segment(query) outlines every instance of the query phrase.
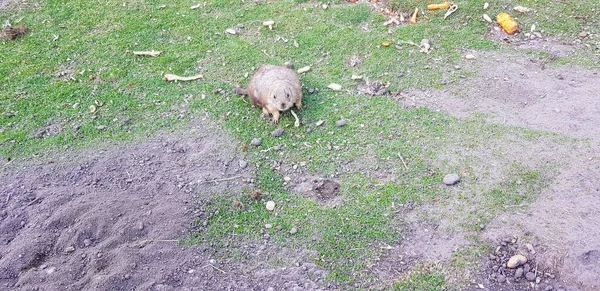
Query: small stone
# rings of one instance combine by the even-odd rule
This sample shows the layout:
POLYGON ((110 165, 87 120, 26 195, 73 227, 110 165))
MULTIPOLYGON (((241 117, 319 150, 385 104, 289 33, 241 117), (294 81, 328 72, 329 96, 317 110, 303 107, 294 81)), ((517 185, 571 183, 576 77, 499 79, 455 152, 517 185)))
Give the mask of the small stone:
POLYGON ((516 269, 514 277, 515 279, 519 279, 522 278, 524 273, 523 268, 520 268, 516 269))
POLYGON ((265 224, 265 228, 267 229, 271 229, 272 228, 272 224, 265 224))
POLYGON ((211 264, 216 264, 216 260, 214 259, 210 259, 209 262, 211 264))
POLYGON ((70 247, 65 248, 65 253, 69 254, 70 253, 74 252, 75 250, 76 249, 72 246, 68 246, 70 247))
POLYGON ((525 264, 523 268, 524 268, 524 272, 526 273, 530 271, 531 270, 531 266, 529 264, 525 264))
POLYGON ((446 174, 443 179, 443 183, 446 185, 453 185, 459 182, 460 180, 460 176, 456 174, 446 174))
POLYGON ((502 283, 506 282, 506 277, 503 275, 498 275, 496 279, 498 283, 502 283))
POLYGON ((525 277, 527 280, 532 282, 535 281, 536 277, 534 273, 533 272, 529 272, 525 274, 525 277))
POLYGON ((518 254, 520 255, 515 255, 511 257, 507 263, 507 267, 513 269, 522 265, 526 263, 527 262, 527 258, 525 256, 518 254))
POLYGON ((275 202, 273 201, 268 201, 266 204, 266 209, 269 211, 273 211, 275 208, 275 202))
POLYGON ((54 267, 50 267, 52 268, 48 268, 46 271, 47 274, 51 274, 55 272, 56 270, 56 268, 54 267))
POLYGON ((338 84, 334 83, 332 83, 327 86, 327 87, 332 90, 334 91, 338 91, 342 90, 342 86, 338 84))
POLYGON ((276 290, 272 287, 270 287, 266 289, 268 290, 266 291, 274 291, 276 290))
POLYGON ((336 121, 335 125, 338 127, 342 127, 346 125, 346 123, 345 119, 341 118, 343 119, 341 119, 337 121, 336 121))
POLYGON ((292 234, 292 235, 297 233, 297 229, 298 228, 294 227, 290 230, 290 234, 292 234))
POLYGON ((139 221, 136 225, 136 229, 140 231, 142 231, 144 229, 144 225, 142 221, 139 221))
POLYGON ((323 120, 320 120, 316 122, 315 124, 316 126, 320 126, 325 122, 323 120))
POLYGON ((309 94, 312 94, 316 91, 312 88, 309 88, 308 90, 309 94))
POLYGON ((43 270, 44 269, 48 266, 45 264, 43 264, 38 267, 43 270))
POLYGON ((547 291, 552 291, 553 290, 553 286, 549 285, 550 286, 546 286, 544 290, 547 291))
POLYGON ((239 160, 238 164, 241 169, 245 169, 248 165, 248 162, 244 160, 239 160))
POLYGON ((100 125, 95 128, 98 130, 105 130, 107 127, 104 125, 100 125))
POLYGON ((259 138, 256 138, 252 139, 252 140, 250 144, 253 146, 260 146, 261 144, 261 140, 259 138))
POLYGON ((283 128, 279 128, 277 129, 272 132, 271 131, 271 135, 275 137, 279 137, 279 136, 283 135, 284 131, 284 129, 283 128))
POLYGON ((579 33, 578 35, 580 38, 584 38, 588 36, 589 35, 585 32, 581 32, 583 33, 579 33))
POLYGON ((93 242, 89 239, 84 239, 83 243, 85 247, 87 247, 91 245, 92 243, 93 242))
POLYGON ((277 145, 273 147, 273 150, 278 151, 282 149, 282 146, 281 145, 277 145))
POLYGON ((283 178, 285 182, 290 182, 291 180, 291 178, 287 176, 286 176, 283 178))
POLYGON ((477 58, 472 54, 468 54, 464 56, 466 58, 464 59, 471 60, 477 58))

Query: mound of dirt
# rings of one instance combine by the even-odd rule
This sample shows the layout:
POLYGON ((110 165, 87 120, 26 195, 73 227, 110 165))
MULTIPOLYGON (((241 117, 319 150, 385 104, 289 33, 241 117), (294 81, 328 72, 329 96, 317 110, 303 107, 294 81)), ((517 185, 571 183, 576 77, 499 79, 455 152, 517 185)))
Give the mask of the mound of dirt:
POLYGON ((291 268, 275 269, 259 257, 246 262, 232 260, 218 261, 211 257, 217 251, 204 246, 181 246, 178 242, 192 231, 202 231, 202 226, 195 226, 193 222, 204 217, 204 203, 210 195, 238 195, 251 173, 250 167, 240 168, 239 157, 234 156, 234 143, 213 128, 200 124, 191 127, 196 129, 185 134, 171 135, 136 144, 112 145, 100 150, 66 153, 42 162, 12 161, 0 178, 0 289, 24 290, 174 290, 265 290, 271 286, 300 284, 316 290, 325 274, 319 267, 299 262, 291 268), (205 182, 227 177, 240 177, 217 184, 205 182))

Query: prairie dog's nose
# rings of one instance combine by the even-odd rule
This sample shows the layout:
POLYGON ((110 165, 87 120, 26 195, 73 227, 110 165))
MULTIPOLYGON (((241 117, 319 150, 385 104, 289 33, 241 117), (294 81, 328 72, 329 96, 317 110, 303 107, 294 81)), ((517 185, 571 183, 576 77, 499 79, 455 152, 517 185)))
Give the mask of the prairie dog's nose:
POLYGON ((285 108, 286 107, 285 103, 281 103, 281 108, 285 108))

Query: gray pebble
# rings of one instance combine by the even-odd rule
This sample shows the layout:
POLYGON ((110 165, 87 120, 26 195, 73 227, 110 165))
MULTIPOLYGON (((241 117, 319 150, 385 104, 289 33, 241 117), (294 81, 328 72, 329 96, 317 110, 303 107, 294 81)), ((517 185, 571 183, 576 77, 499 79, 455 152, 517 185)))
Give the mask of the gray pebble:
POLYGON ((533 272, 529 272, 525 274, 525 278, 529 281, 535 281, 536 277, 534 273, 533 272))
POLYGON ((550 285, 546 287, 545 288, 544 290, 546 291, 550 291, 553 290, 553 286, 550 285))
POLYGON ((248 166, 248 162, 247 162, 244 160, 239 160, 239 162, 238 163, 240 168, 243 169, 247 167, 248 166))
POLYGON ((252 140, 250 144, 253 146, 260 146, 261 144, 261 140, 259 138, 256 138, 252 139, 252 140))
POLYGON ((308 94, 312 94, 316 91, 312 88, 309 88, 308 92, 310 93, 308 94))
POLYGON ((92 243, 93 242, 89 239, 84 239, 84 240, 83 242, 85 247, 87 247, 91 245, 92 243))
POLYGON ((516 278, 514 279, 519 279, 523 277, 523 272, 524 274, 523 268, 520 268, 516 269, 514 277, 516 278))
POLYGON ((294 227, 290 230, 290 234, 294 234, 297 233, 297 229, 298 228, 294 227))
POLYGON ((144 229, 144 225, 142 221, 139 221, 136 225, 136 229, 140 231, 144 229))
POLYGON ((343 118, 335 122, 335 125, 338 127, 342 127, 346 125, 346 123, 345 118, 344 120, 343 118))
POLYGON ((460 176, 456 174, 447 174, 443 179, 443 183, 446 185, 453 185, 459 182, 460 180, 460 176))
POLYGON ((502 283, 506 282, 506 277, 503 275, 498 275, 497 277, 497 281, 498 283, 502 283))
POLYGON ((529 264, 527 264, 529 263, 525 264, 523 268, 524 268, 524 272, 527 273, 531 270, 531 268, 529 264))
POLYGON ((283 135, 284 131, 284 129, 283 128, 279 128, 277 129, 272 132, 271 131, 271 135, 275 137, 279 137, 279 136, 283 135))
POLYGON ((76 249, 72 246, 68 246, 70 247, 65 248, 65 253, 69 254, 70 253, 74 252, 75 250, 76 249))
POLYGON ((273 150, 278 151, 282 149, 282 146, 281 145, 277 145, 273 147, 273 150))
POLYGON ((106 128, 106 126, 104 125, 100 125, 95 128, 98 130, 105 130, 106 128))

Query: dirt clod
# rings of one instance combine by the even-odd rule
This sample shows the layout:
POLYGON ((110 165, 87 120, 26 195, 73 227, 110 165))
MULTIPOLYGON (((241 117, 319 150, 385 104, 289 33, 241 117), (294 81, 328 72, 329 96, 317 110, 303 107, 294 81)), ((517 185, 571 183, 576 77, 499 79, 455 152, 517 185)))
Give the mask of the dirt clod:
POLYGON ((457 174, 446 174, 443 179, 443 183, 446 185, 453 185, 459 182, 460 180, 460 176, 457 174))
POLYGON ((253 146, 257 146, 256 147, 261 145, 261 140, 259 138, 255 138, 253 139, 252 139, 250 144, 253 146))
POLYGON ((279 137, 279 136, 283 135, 284 131, 285 131, 284 128, 279 128, 271 132, 271 135, 275 137, 279 137))

